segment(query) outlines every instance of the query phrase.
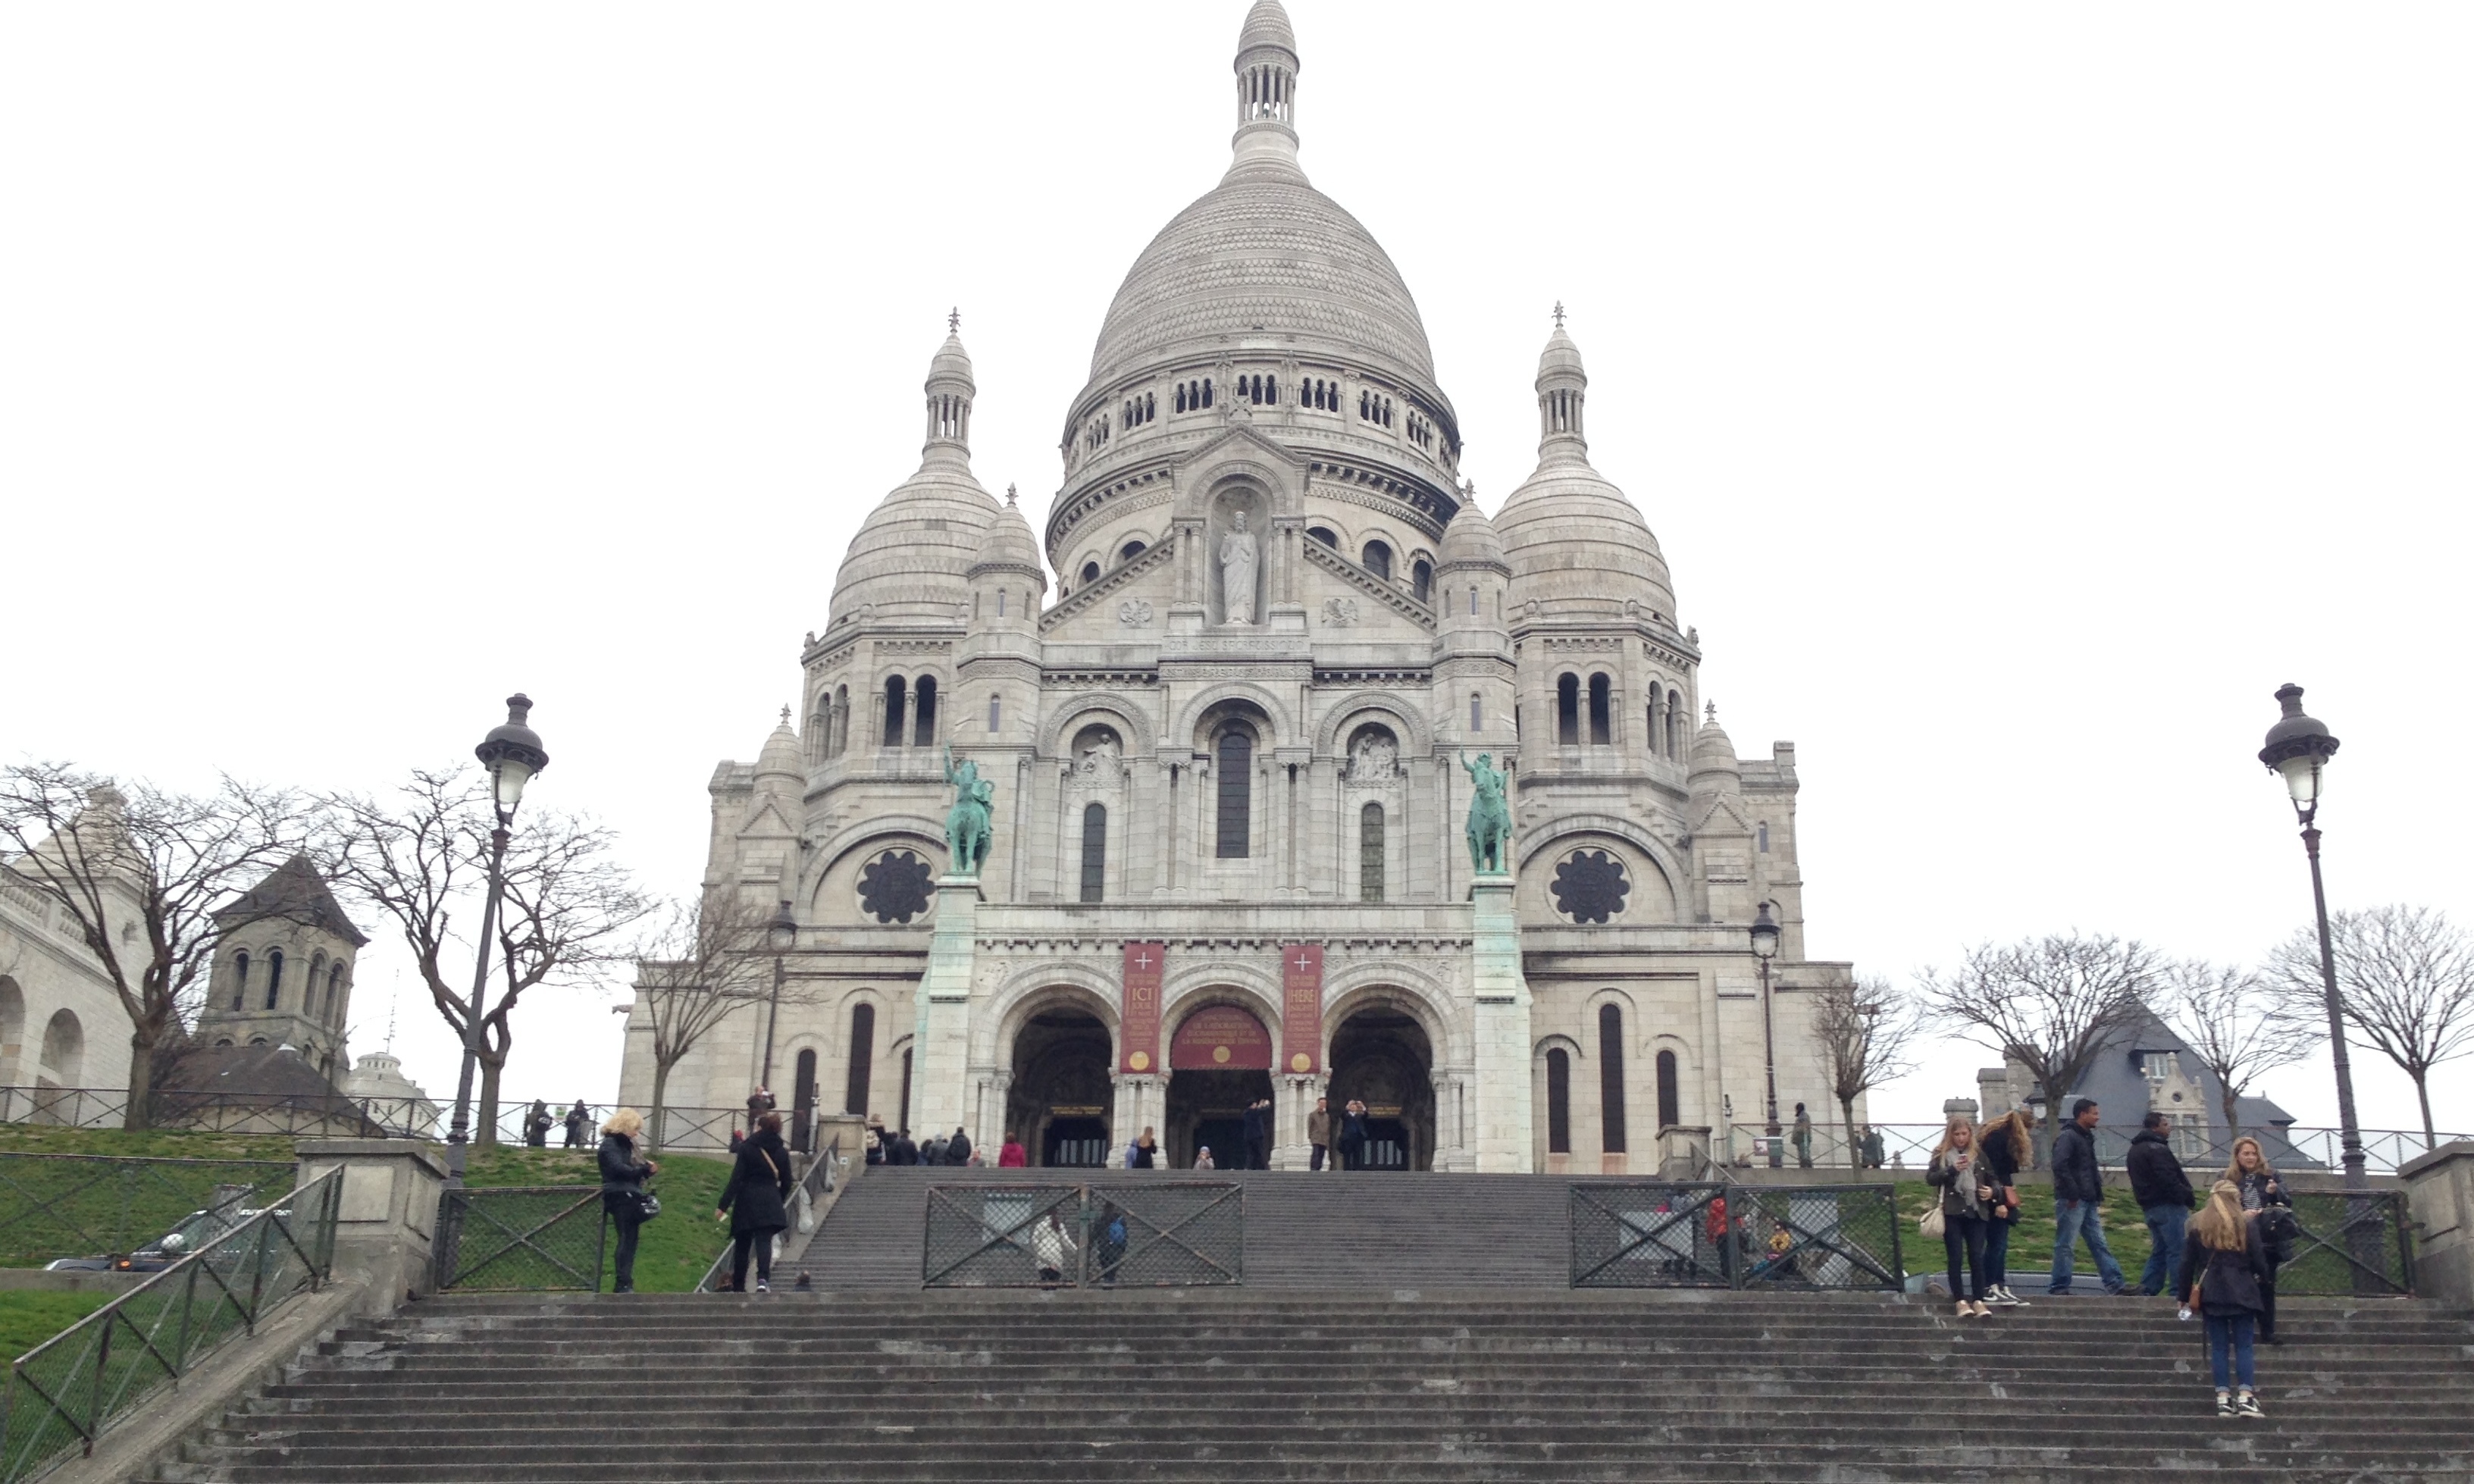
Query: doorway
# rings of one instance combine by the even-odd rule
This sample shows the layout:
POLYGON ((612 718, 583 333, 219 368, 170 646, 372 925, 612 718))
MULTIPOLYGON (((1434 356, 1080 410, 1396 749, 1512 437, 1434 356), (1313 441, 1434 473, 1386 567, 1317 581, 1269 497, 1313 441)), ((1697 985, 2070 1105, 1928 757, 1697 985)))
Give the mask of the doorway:
POLYGON ((1218 1170, 1241 1169, 1245 1163, 1244 1111, 1255 1101, 1273 1097, 1269 1070, 1173 1070, 1166 1093, 1164 1142, 1170 1165, 1177 1169, 1191 1169, 1201 1148, 1209 1147, 1218 1170))
POLYGON ((1329 1106, 1340 1110, 1352 1099, 1367 1103, 1369 1141, 1363 1167, 1379 1171, 1431 1170, 1436 1145, 1436 1113, 1430 1043, 1419 1022, 1396 1010, 1377 1006, 1352 1012, 1333 1033, 1329 1106))
POLYGON ((1034 1167, 1095 1167, 1106 1164, 1114 1089, 1110 1072, 1112 1045, 1107 1026, 1086 1010, 1057 1007, 1035 1014, 1016 1034, 1013 1049, 1013 1076, 998 1141, 1009 1132, 1021 1140, 1034 1167))

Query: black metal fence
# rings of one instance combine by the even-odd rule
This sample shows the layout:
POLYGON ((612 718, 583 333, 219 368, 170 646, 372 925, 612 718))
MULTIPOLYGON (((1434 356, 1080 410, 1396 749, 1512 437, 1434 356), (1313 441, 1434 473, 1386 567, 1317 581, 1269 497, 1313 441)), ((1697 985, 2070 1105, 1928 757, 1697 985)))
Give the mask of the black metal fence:
POLYGON ((201 1219, 223 1226, 239 1219, 230 1213, 259 1204, 264 1194, 289 1189, 296 1167, 289 1161, 182 1159, 0 1153, 0 1267, 40 1267, 58 1258, 124 1256, 201 1219))
POLYGON ((449 1190, 442 1194, 433 1253, 435 1282, 440 1291, 599 1291, 607 1247, 607 1226, 598 1186, 489 1187, 449 1190))
POLYGON ((90 1454, 98 1436, 140 1408, 156 1392, 186 1375, 203 1356, 237 1335, 253 1332, 256 1324, 285 1300, 323 1283, 330 1273, 343 1172, 335 1169, 284 1195, 188 1252, 188 1255, 15 1360, 0 1401, 0 1484, 33 1478, 74 1450, 90 1454))
POLYGON ((2280 1295, 2405 1296, 2412 1291, 2413 1279, 2412 1229, 2403 1191, 2316 1191, 2292 1194, 2294 1215, 2300 1229, 2291 1254, 2278 1270, 2275 1286, 2280 1295))
POLYGON ((1244 1283, 1244 1190, 1237 1182, 1149 1181, 1069 1185, 938 1185, 928 1187, 922 1277, 923 1287, 1230 1286, 1244 1283))
POLYGON ((1571 1233, 1570 1283, 1575 1288, 1702 1287, 1746 1289, 1897 1290, 1904 1282, 1902 1236, 1893 1187, 1886 1184, 1830 1187, 1748 1187, 1704 1182, 1589 1182, 1571 1185, 1568 1198, 1571 1233))

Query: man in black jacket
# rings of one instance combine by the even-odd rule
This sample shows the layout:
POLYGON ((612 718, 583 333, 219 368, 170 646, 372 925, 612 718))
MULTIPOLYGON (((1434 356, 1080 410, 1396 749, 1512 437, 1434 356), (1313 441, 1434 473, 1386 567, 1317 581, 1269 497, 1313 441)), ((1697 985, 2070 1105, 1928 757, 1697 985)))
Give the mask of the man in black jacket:
POLYGON ((2057 1134, 2053 1145, 2052 1171, 2056 1213, 2057 1238, 2049 1292, 2052 1297, 2069 1295, 2075 1243, 2083 1231, 2105 1292, 2118 1296, 2126 1291, 2123 1276, 2104 1238, 2100 1216, 2101 1183, 2092 1134, 2100 1114, 2096 1101, 2082 1098, 2074 1103, 2072 1118, 2057 1134))
POLYGON ((2124 1161, 2134 1199, 2141 1207, 2151 1238, 2151 1250, 2139 1287, 2144 1295, 2182 1292, 2174 1270, 2183 1250, 2186 1222, 2195 1200, 2193 1187, 2166 1134, 2171 1123, 2165 1113, 2151 1110, 2146 1117, 2141 1133, 2133 1138, 2124 1161))

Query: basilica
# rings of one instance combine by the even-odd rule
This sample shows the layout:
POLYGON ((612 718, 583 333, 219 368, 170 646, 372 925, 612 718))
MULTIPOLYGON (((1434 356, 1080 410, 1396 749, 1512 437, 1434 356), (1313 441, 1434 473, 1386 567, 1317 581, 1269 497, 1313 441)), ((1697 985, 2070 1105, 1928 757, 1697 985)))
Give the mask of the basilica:
MULTIPOLYGON (((1591 463, 1585 362, 1559 310, 1537 367, 1538 465, 1490 519, 1457 472, 1463 433, 1407 284, 1364 226, 1311 184, 1298 158, 1299 50, 1280 0, 1259 0, 1245 19, 1234 62, 1236 128, 1226 173, 1140 251, 1100 326, 1086 385, 1062 417, 1062 479, 1036 528, 1011 490, 994 497, 972 473, 973 367, 957 329, 928 364, 921 466, 869 514, 842 560, 827 623, 801 646, 801 701, 748 763, 722 762, 712 779, 707 899, 778 918, 774 978, 669 1070, 667 1104, 729 1107, 766 1083, 786 1107, 1025 1144, 1034 1167, 1107 1163, 1147 1127, 1175 1167, 1241 1151, 1243 1110, 1272 1101, 1274 1167, 1304 1167, 1314 1100, 1368 1105, 1374 1169, 1645 1173, 1781 1106, 1835 1117, 1809 1006, 1851 969, 1805 957, 1793 744, 1742 760, 1699 690, 1700 635, 1683 622, 1668 565, 1640 509, 1591 463), (1781 929, 1766 966, 1749 930, 1764 912, 1781 929), (1472 815, 1509 808, 1509 844, 1472 815)), ((654 1078, 653 988, 639 987, 622 1071, 621 1101, 646 1105, 654 1078)))

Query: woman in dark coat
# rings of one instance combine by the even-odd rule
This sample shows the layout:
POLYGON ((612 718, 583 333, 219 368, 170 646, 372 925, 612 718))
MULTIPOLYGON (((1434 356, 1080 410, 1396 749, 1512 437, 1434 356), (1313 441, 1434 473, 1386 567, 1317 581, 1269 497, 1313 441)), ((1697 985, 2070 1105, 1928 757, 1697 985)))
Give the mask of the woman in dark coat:
POLYGON ((2219 1418, 2261 1419, 2264 1414, 2255 1395, 2253 1341, 2269 1273, 2256 1218, 2245 1214, 2241 1204, 2241 1186, 2230 1180, 2215 1183, 2207 1205, 2189 1225, 2179 1269, 2185 1305, 2204 1316, 2219 1418), (2239 1385, 2238 1398, 2229 1390, 2239 1385))
POLYGON ((784 1122, 778 1112, 764 1112, 739 1151, 731 1177, 720 1196, 716 1219, 730 1218, 734 1240, 733 1266, 729 1291, 743 1292, 752 1249, 758 1273, 757 1293, 768 1292, 773 1237, 788 1227, 786 1202, 793 1187, 789 1155, 780 1131, 784 1122))
POLYGON ((643 1214, 644 1180, 658 1170, 657 1160, 637 1158, 638 1140, 643 1129, 643 1117, 632 1108, 618 1108, 605 1124, 597 1155, 604 1209, 615 1226, 617 1236, 614 1269, 614 1293, 633 1293, 633 1269, 643 1214))

